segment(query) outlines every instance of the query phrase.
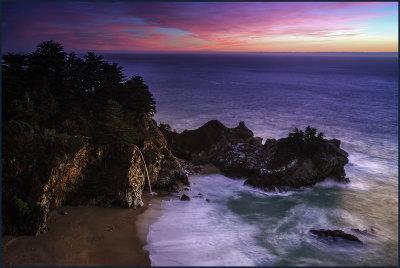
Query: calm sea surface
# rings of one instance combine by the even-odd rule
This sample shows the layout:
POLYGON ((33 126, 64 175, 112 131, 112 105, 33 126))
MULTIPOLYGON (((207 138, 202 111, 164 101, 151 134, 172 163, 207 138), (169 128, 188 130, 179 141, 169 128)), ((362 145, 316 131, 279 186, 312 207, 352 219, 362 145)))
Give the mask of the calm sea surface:
POLYGON ((147 247, 153 265, 398 265, 398 54, 366 54, 360 53, 284 54, 128 54, 107 54, 106 59, 119 62, 127 76, 138 75, 142 76, 156 99, 158 112, 154 118, 159 122, 167 123, 178 131, 196 128, 213 119, 219 120, 228 127, 235 127, 239 121, 245 121, 247 126, 263 139, 285 137, 294 127, 303 128, 310 125, 325 133, 327 137, 341 139, 343 148, 350 154, 346 172, 351 181, 347 186, 328 180, 313 187, 296 192, 265 194, 261 191, 243 185, 243 180, 233 180, 220 175, 195 176, 191 178, 192 186, 189 195, 195 195, 199 192, 212 201, 208 203, 201 199, 193 199, 189 203, 176 200, 164 201, 162 205, 163 214, 150 228, 147 247), (310 235, 309 229, 340 229, 358 236, 365 244, 324 242, 310 235), (374 228, 374 232, 369 234, 356 234, 354 228, 362 230, 374 228))

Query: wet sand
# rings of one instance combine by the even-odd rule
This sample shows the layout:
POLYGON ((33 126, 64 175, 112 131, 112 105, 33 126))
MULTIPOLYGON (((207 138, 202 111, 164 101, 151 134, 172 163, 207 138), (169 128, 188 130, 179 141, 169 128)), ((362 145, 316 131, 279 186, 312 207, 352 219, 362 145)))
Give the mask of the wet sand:
POLYGON ((48 224, 48 232, 35 236, 4 236, 2 242, 2 265, 8 265, 118 265, 141 266, 150 266, 149 253, 143 249, 146 239, 149 226, 158 216, 161 211, 158 207, 161 203, 163 196, 151 196, 146 192, 142 197, 146 206, 136 209, 130 209, 118 207, 104 208, 93 206, 66 206, 53 211, 48 224), (149 207, 155 207, 151 213, 144 214, 149 207), (67 211, 67 215, 62 214, 67 211))

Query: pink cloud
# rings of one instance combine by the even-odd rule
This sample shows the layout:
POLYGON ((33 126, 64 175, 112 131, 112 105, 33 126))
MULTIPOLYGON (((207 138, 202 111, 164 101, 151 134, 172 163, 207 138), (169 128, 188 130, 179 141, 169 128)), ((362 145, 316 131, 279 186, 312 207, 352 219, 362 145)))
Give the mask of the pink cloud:
POLYGON ((208 49, 223 50, 227 48, 245 49, 249 45, 263 39, 287 36, 308 37, 353 38, 366 28, 370 20, 396 13, 397 4, 388 2, 381 3, 375 2, 248 2, 148 2, 82 3, 68 2, 66 3, 7 3, 3 12, 5 24, 3 31, 6 40, 5 44, 23 44, 23 40, 31 41, 54 39, 64 43, 67 48, 87 50, 185 50, 208 49), (379 10, 386 7, 393 7, 391 12, 379 10), (14 40, 7 40, 7 36, 12 36, 14 40))

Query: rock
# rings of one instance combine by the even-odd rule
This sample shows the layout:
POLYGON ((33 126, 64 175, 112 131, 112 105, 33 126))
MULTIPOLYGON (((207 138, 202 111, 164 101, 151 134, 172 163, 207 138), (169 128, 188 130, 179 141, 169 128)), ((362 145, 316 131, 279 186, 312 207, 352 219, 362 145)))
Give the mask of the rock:
POLYGON ((375 232, 376 231, 372 228, 363 230, 361 230, 357 228, 353 229, 352 230, 354 231, 361 234, 370 234, 375 232))
POLYGON ((187 175, 195 175, 199 174, 202 170, 202 169, 199 165, 195 165, 192 163, 186 160, 179 158, 177 158, 177 160, 182 168, 186 174, 187 175))
POLYGON ((210 202, 210 200, 208 199, 204 199, 207 201, 205 202, 210 202))
POLYGON ((257 146, 262 146, 262 138, 260 137, 253 137, 255 138, 251 138, 249 142, 250 145, 257 146))
POLYGON ((213 120, 208 122, 199 128, 194 130, 186 130, 181 133, 178 133, 162 129, 161 130, 167 140, 168 146, 172 151, 175 156, 188 160, 195 163, 205 164, 209 162, 208 153, 212 146, 221 140, 226 139, 238 142, 249 142, 253 137, 253 132, 245 126, 244 122, 240 122, 236 128, 228 128, 220 122, 216 120, 213 120))
POLYGON ((268 138, 262 146, 262 138, 253 137, 253 132, 246 127, 243 121, 235 128, 227 128, 219 122, 214 120, 195 130, 186 130, 181 133, 170 132, 166 134, 169 145, 172 144, 171 150, 178 153, 182 152, 186 160, 215 165, 225 176, 247 178, 245 184, 263 189, 267 191, 281 190, 311 186, 329 177, 334 178, 339 182, 346 183, 350 181, 346 176, 344 167, 348 162, 348 154, 340 148, 340 141, 335 139, 329 140, 316 136, 304 136, 300 137, 293 135, 277 140, 268 138), (204 142, 201 137, 206 137, 204 142))
POLYGON ((248 142, 249 141, 253 138, 253 132, 245 126, 245 124, 242 120, 237 127, 233 129, 231 129, 231 137, 236 140, 248 142))
POLYGON ((357 242, 362 244, 362 242, 356 236, 346 233, 341 230, 324 230, 326 229, 314 230, 310 230, 311 233, 316 235, 320 238, 328 239, 332 239, 336 241, 339 238, 341 238, 345 240, 357 242))
POLYGON ((66 211, 61 211, 60 214, 63 215, 68 215, 68 212, 66 211))
POLYGON ((190 189, 186 187, 184 187, 185 192, 186 191, 189 191, 190 189))
POLYGON ((213 120, 208 122, 201 127, 195 130, 186 130, 178 134, 178 133, 166 130, 161 130, 165 137, 167 141, 169 148, 172 149, 173 154, 178 157, 183 158, 187 160, 191 160, 191 154, 198 154, 202 151, 208 151, 212 145, 228 134, 229 130, 223 124, 216 120, 213 120))
POLYGON ((157 126, 156 122, 149 116, 146 116, 144 119, 142 124, 147 132, 151 134, 148 139, 145 139, 143 149, 143 153, 146 158, 151 159, 148 169, 152 186, 156 189, 170 190, 177 191, 182 190, 184 185, 189 185, 188 177, 183 168, 168 148, 167 146, 167 142, 162 133, 157 126))
POLYGON ((190 199, 190 197, 185 194, 183 194, 180 199, 180 200, 185 201, 189 201, 190 199))
POLYGON ((165 158, 162 162, 162 167, 159 172, 157 181, 153 185, 155 189, 160 189, 168 191, 172 191, 176 192, 185 189, 190 189, 188 188, 189 182, 188 177, 184 170, 179 163, 169 151, 165 158))

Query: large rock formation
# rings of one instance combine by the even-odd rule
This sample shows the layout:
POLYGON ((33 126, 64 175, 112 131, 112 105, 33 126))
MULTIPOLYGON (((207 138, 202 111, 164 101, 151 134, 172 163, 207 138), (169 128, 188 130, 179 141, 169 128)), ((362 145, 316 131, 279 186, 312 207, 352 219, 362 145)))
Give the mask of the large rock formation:
POLYGON ((208 153, 214 145, 220 141, 225 139, 235 143, 241 142, 250 144, 257 143, 259 138, 253 138, 253 132, 245 126, 244 122, 240 122, 237 128, 228 128, 220 122, 216 120, 213 120, 208 122, 201 127, 195 130, 186 130, 181 133, 174 132, 161 128, 163 134, 168 143, 168 147, 170 148, 175 156, 197 163, 208 163, 209 161, 208 153))
POLYGON ((335 139, 329 140, 323 138, 322 133, 319 137, 314 134, 306 135, 293 135, 278 140, 269 139, 262 145, 261 138, 253 136, 252 131, 247 128, 242 121, 236 128, 228 128, 219 122, 214 120, 207 123, 198 129, 176 133, 163 129, 162 130, 172 151, 183 158, 196 163, 211 163, 218 167, 225 175, 232 177, 247 177, 246 184, 261 188, 266 190, 283 189, 290 187, 297 188, 304 186, 311 186, 329 177, 333 178, 341 182, 349 182, 345 175, 344 167, 348 162, 348 154, 340 148, 340 141, 335 139))
POLYGON ((151 183, 154 188, 160 188, 173 191, 179 190, 189 183, 187 176, 179 163, 168 149, 166 141, 153 120, 149 116, 144 118, 142 124, 144 131, 148 134, 142 144, 130 144, 119 142, 101 145, 93 143, 87 138, 80 141, 78 145, 71 148, 69 152, 59 154, 48 168, 40 171, 40 179, 31 178, 29 182, 36 181, 35 187, 22 187, 12 188, 12 180, 20 176, 23 171, 4 173, 8 188, 3 188, 3 202, 6 211, 3 211, 3 232, 9 234, 37 234, 45 230, 50 211, 62 205, 76 205, 81 204, 98 205, 107 207, 114 204, 126 207, 139 207, 143 206, 142 193, 147 185, 145 166, 141 156, 142 151, 148 170, 151 183), (19 193, 13 191, 12 189, 17 189, 19 193))

